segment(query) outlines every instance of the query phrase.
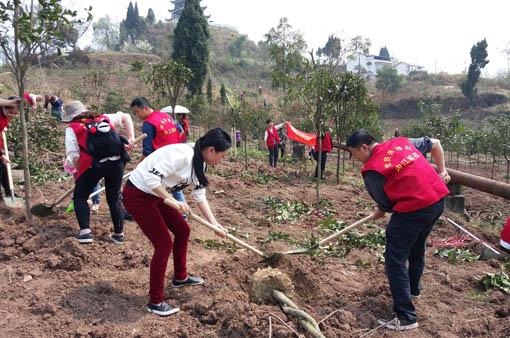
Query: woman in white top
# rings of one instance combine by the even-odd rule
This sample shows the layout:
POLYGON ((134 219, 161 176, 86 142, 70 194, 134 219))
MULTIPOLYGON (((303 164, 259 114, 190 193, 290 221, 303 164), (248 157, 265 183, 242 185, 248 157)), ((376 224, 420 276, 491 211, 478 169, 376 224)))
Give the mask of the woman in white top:
POLYGON ((91 243, 93 239, 90 227, 90 210, 87 201, 88 197, 100 180, 104 178, 105 183, 106 197, 115 231, 110 237, 114 243, 119 244, 123 242, 123 214, 120 201, 120 192, 125 163, 129 160, 125 150, 130 150, 134 137, 134 130, 132 121, 129 115, 123 114, 102 115, 89 111, 80 101, 72 101, 64 106, 62 121, 70 124, 66 131, 65 140, 67 163, 76 169, 75 177, 75 187, 73 197, 75 213, 81 230, 75 238, 82 244, 91 243), (114 129, 125 127, 129 140, 119 136, 114 129))
MULTIPOLYGON (((186 266, 187 260, 187 250, 190 228, 182 214, 189 211, 187 204, 179 202, 180 210, 174 209, 164 203, 166 199, 175 201, 171 193, 167 192, 165 188, 170 188, 171 192, 179 191, 188 186, 192 187, 192 197, 207 220, 222 229, 212 213, 206 198, 205 189, 209 183, 205 174, 206 165, 214 165, 221 162, 227 151, 231 146, 231 137, 219 127, 210 131, 202 137, 194 144, 173 144, 162 147, 152 153, 142 161, 132 173, 123 191, 123 203, 155 248, 150 267, 150 288, 149 292, 150 300, 146 310, 152 313, 163 316, 168 316, 180 310, 164 302, 164 280, 169 256, 173 248, 174 278, 171 286, 177 288, 185 286, 203 284, 203 279, 188 274, 186 266), (173 242, 170 232, 175 236, 173 242)), ((224 232, 217 235, 225 236, 224 232)))

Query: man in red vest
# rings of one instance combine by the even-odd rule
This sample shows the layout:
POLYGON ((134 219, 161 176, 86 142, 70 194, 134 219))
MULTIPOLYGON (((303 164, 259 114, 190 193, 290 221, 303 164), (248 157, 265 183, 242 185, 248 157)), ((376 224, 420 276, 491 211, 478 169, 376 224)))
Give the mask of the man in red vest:
MULTIPOLYGON (((327 158, 327 154, 332 151, 332 140, 329 132, 322 132, 321 143, 321 161, 320 165, 321 169, 321 179, 324 179, 324 173, 326 165, 327 158)), ((315 177, 318 178, 319 156, 319 142, 317 138, 314 148, 314 159, 318 162, 315 170, 315 177)))
MULTIPOLYGON (((144 97, 136 97, 131 103, 131 107, 135 115, 139 117, 143 121, 142 130, 147 136, 143 141, 143 155, 145 157, 160 148, 167 145, 181 143, 182 138, 174 122, 174 118, 167 114, 162 112, 153 110, 148 100, 144 97)), ((186 202, 185 197, 182 191, 178 190, 173 193, 173 197, 180 202, 186 202)))
POLYGON ((400 331, 418 328, 417 316, 412 300, 420 297, 420 282, 424 267, 425 245, 427 237, 444 209, 444 198, 449 192, 446 184, 450 178, 445 168, 444 153, 439 140, 427 138, 410 139, 402 137, 395 138, 379 145, 373 136, 365 130, 357 130, 348 138, 347 146, 353 157, 365 165, 361 169, 367 190, 376 203, 376 219, 384 216, 387 211, 392 213, 386 232, 385 270, 388 277, 394 304, 395 318, 378 321, 387 328, 400 331), (439 169, 439 176, 423 155, 430 152, 439 169))
POLYGON ((284 125, 282 124, 275 128, 273 121, 269 118, 267 121, 267 128, 265 132, 264 139, 269 152, 269 162, 270 166, 276 168, 277 164, 278 154, 278 147, 280 143, 280 139, 278 134, 278 130, 284 125))

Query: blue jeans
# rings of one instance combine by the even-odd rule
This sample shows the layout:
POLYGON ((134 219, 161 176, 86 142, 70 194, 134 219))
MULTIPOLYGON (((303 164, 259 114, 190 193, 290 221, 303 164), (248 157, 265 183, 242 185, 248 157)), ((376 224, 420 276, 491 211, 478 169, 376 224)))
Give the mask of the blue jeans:
POLYGON ((385 269, 389 282, 392 296, 394 303, 394 311, 400 320, 412 323, 416 322, 417 318, 415 308, 412 302, 411 295, 419 296, 421 287, 420 283, 425 264, 425 246, 426 240, 433 226, 441 215, 444 209, 444 199, 431 206, 409 213, 393 213, 386 229, 385 269))
POLYGON ((181 191, 183 190, 178 190, 180 191, 177 191, 173 193, 172 194, 175 199, 180 202, 186 202, 185 196, 183 192, 181 191))
MULTIPOLYGON (((100 204, 100 194, 96 194, 96 195, 92 197, 92 200, 93 204, 100 204)), ((93 193, 99 190, 101 187, 100 183, 97 183, 97 184, 94 188, 92 192, 93 193)))

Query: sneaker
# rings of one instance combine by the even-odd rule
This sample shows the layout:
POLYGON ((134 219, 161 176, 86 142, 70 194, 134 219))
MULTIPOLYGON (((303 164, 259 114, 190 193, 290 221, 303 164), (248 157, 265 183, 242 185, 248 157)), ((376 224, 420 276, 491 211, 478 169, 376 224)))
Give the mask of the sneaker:
POLYGON ((421 295, 415 295, 411 294, 411 299, 420 299, 421 297, 421 295))
POLYGON ((83 235, 79 235, 79 232, 78 234, 75 238, 77 239, 80 244, 88 244, 93 242, 93 238, 92 233, 85 234, 83 235))
POLYGON ((122 234, 115 234, 115 233, 110 235, 110 239, 111 239, 113 243, 118 244, 123 244, 124 240, 124 235, 122 234))
POLYGON ((98 213, 99 209, 99 204, 94 204, 92 205, 90 210, 93 212, 98 213))
POLYGON ((378 323, 388 329, 398 331, 404 331, 418 328, 418 322, 410 322, 402 321, 396 317, 395 318, 391 320, 381 319, 378 320, 378 323))
POLYGON ((173 307, 164 301, 159 304, 151 304, 149 303, 146 308, 148 312, 161 316, 169 316, 180 311, 180 309, 178 308, 173 307))
POLYGON ((204 283, 204 281, 202 278, 190 275, 188 275, 188 278, 184 281, 178 281, 174 278, 172 282, 172 287, 176 288, 180 288, 185 286, 189 286, 200 285, 204 283))

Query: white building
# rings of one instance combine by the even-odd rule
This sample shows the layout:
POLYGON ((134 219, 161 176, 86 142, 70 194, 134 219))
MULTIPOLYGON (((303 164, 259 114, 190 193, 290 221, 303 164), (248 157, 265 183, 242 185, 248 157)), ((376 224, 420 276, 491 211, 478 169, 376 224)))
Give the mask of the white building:
POLYGON ((346 64, 346 71, 354 73, 360 73, 370 79, 374 79, 379 71, 380 70, 386 67, 394 67, 399 75, 409 75, 410 72, 424 70, 424 67, 403 62, 397 62, 387 58, 374 55, 356 54, 349 58, 346 64))

